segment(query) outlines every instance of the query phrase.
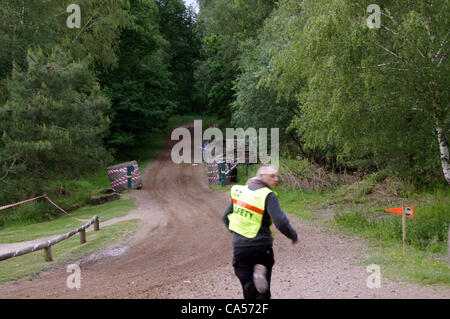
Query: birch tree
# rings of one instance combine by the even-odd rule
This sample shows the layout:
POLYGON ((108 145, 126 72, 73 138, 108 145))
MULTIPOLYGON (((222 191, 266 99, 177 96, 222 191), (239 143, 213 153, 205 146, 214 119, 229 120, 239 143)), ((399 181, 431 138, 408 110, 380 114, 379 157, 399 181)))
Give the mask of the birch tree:
POLYGON ((344 165, 365 168, 392 168, 401 174, 425 179, 429 172, 441 167, 445 179, 450 185, 448 148, 450 123, 448 93, 449 81, 448 48, 449 0, 426 1, 422 0, 409 1, 393 0, 380 3, 380 28, 367 25, 369 14, 366 10, 372 1, 344 1, 306 0, 302 3, 305 26, 298 30, 290 43, 272 59, 272 69, 267 78, 277 76, 277 89, 284 94, 297 96, 300 114, 293 119, 293 124, 307 147, 330 151, 329 156, 334 156, 344 165), (298 91, 295 85, 306 80, 306 86, 298 91))

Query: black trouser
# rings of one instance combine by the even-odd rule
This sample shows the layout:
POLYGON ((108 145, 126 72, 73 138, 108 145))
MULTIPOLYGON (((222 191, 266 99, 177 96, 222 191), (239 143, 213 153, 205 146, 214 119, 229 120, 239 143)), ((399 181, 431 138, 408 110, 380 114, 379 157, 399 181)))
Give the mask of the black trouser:
POLYGON ((274 258, 272 246, 252 246, 248 247, 234 247, 233 265, 235 272, 241 283, 243 289, 244 299, 270 299, 271 295, 270 291, 270 284, 272 269, 274 262, 274 258), (255 264, 263 264, 267 269, 266 278, 268 282, 269 288, 264 294, 260 294, 255 287, 253 281, 253 270, 255 264))

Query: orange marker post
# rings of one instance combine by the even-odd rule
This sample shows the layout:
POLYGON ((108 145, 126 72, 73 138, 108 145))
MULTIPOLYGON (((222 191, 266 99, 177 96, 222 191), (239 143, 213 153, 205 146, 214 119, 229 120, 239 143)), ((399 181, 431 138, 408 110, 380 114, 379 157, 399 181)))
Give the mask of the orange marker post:
POLYGON ((402 207, 400 208, 395 208, 385 209, 385 211, 397 214, 402 215, 402 234, 403 250, 403 254, 407 253, 406 252, 406 217, 413 218, 413 211, 414 207, 402 207))
POLYGON ((413 211, 414 207, 402 207, 400 208, 395 208, 385 209, 385 212, 389 212, 394 213, 399 215, 403 215, 403 211, 405 211, 405 213, 406 217, 413 218, 413 211))
POLYGON ((403 254, 407 253, 406 252, 406 217, 405 212, 402 206, 402 234, 403 250, 403 254))

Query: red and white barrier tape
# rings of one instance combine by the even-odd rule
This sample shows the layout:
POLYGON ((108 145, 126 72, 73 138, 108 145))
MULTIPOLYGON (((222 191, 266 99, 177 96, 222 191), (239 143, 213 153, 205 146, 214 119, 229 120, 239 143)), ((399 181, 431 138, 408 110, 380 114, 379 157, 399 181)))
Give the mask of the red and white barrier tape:
MULTIPOLYGON (((108 170, 108 174, 113 173, 118 173, 125 172, 126 174, 127 170, 127 167, 125 167, 118 169, 114 169, 108 170)), ((134 167, 134 171, 137 171, 138 170, 138 166, 136 165, 132 166, 134 167)))
MULTIPOLYGON (((128 178, 129 177, 125 176, 111 183, 111 186, 114 187, 124 184, 128 182, 128 178)), ((138 175, 136 176, 131 178, 132 181, 134 181, 140 178, 140 175, 138 175)))
POLYGON ((42 198, 44 198, 46 199, 54 206, 59 210, 69 216, 79 221, 85 222, 90 220, 79 219, 74 217, 69 214, 64 210, 57 205, 45 194, 44 195, 33 198, 16 203, 0 207, 0 210, 4 210, 5 209, 23 204, 29 202, 42 198))
MULTIPOLYGON (((128 174, 117 179, 112 181, 111 184, 112 187, 117 186, 124 183, 125 182, 127 182, 128 178, 128 174)), ((138 172, 139 171, 133 171, 131 174, 131 179, 133 180, 135 180, 142 177, 140 175, 138 172)))
MULTIPOLYGON (((124 175, 112 181, 111 184, 116 182, 125 178, 128 178, 128 175, 124 175)), ((131 176, 139 175, 139 171, 140 170, 136 169, 135 170, 131 172, 131 176)), ((125 173, 127 172, 126 170, 125 173)))
POLYGON ((8 205, 2 206, 0 207, 0 211, 11 207, 17 206, 24 203, 33 201, 38 199, 41 198, 45 197, 47 195, 41 195, 43 196, 39 196, 31 199, 26 200, 16 203, 8 205))
POLYGON ((85 222, 90 220, 89 219, 87 220, 83 219, 79 219, 71 216, 64 210, 57 205, 49 198, 48 198, 46 194, 45 193, 44 198, 45 198, 54 206, 62 212, 71 217, 79 221, 85 222))
POLYGON ((239 163, 236 163, 235 165, 228 169, 225 173, 225 175, 228 175, 233 169, 239 165, 239 163))

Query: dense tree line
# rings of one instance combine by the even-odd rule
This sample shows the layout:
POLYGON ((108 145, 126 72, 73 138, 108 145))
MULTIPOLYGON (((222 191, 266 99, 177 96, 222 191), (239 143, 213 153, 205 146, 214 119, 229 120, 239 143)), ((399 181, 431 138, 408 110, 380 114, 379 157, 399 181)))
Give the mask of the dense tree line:
POLYGON ((370 171, 382 169, 423 182, 446 179, 450 184, 450 160, 449 156, 450 122, 448 93, 449 81, 449 1, 395 0, 379 2, 379 26, 368 25, 375 19, 368 8, 373 1, 318 0, 238 1, 225 0, 201 1, 198 27, 202 35, 202 48, 203 60, 197 67, 197 85, 208 105, 229 116, 238 127, 279 127, 284 134, 283 139, 296 142, 302 155, 313 161, 338 169, 359 169, 370 171))
POLYGON ((373 1, 316 0, 198 0, 200 11, 197 15, 180 0, 78 0, 82 18, 79 28, 68 28, 67 21, 71 13, 66 10, 73 1, 55 1, 3 0, 0 6, 0 203, 6 203, 39 193, 47 180, 60 177, 77 178, 112 161, 114 152, 137 141, 142 133, 165 129, 168 118, 175 113, 208 112, 230 120, 237 127, 279 127, 282 142, 295 142, 300 155, 322 165, 337 169, 387 170, 423 182, 446 179, 450 184, 450 162, 449 155, 450 123, 448 93, 449 81, 449 0, 401 0, 380 1, 380 27, 371 28, 368 24, 371 13, 367 9, 373 1))
POLYGON ((165 129, 169 117, 176 112, 191 111, 195 106, 193 62, 199 53, 199 42, 194 33, 195 13, 180 0, 76 0, 81 12, 79 27, 71 28, 67 22, 77 21, 76 10, 67 8, 75 1, 48 1, 4 0, 0 5, 0 203, 7 203, 40 193, 47 181, 57 178, 78 178, 111 162, 115 151, 136 141, 141 133, 165 129))

